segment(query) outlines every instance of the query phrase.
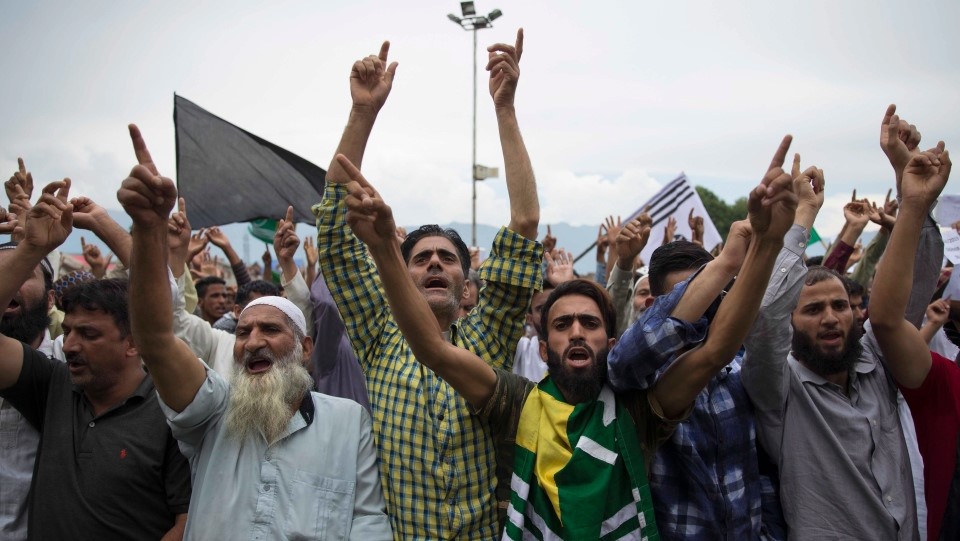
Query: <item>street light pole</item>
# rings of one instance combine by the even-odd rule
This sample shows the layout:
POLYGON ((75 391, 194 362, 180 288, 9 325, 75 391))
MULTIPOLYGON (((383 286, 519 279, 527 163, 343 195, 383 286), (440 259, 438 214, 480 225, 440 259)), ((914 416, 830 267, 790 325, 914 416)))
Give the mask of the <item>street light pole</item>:
POLYGON ((473 33, 473 103, 472 126, 472 160, 471 169, 472 191, 472 199, 471 246, 477 246, 476 221, 476 204, 477 194, 476 183, 486 178, 495 177, 499 174, 496 168, 483 167, 477 164, 476 150, 477 142, 477 29, 492 28, 491 22, 502 15, 501 10, 495 9, 485 16, 476 14, 474 3, 471 1, 461 2, 461 9, 463 17, 459 17, 453 14, 447 14, 449 19, 464 29, 473 33))

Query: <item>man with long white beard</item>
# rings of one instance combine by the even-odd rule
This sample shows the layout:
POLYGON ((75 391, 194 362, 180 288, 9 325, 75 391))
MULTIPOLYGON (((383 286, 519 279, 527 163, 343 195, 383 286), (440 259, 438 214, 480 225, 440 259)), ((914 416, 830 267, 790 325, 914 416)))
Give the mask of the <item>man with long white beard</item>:
POLYGON ((167 275, 167 219, 178 197, 172 180, 159 175, 137 127, 129 127, 139 163, 122 183, 117 197, 133 221, 133 247, 130 277, 132 291, 138 292, 130 298, 131 329, 154 379, 167 419, 191 466, 195 498, 190 502, 194 519, 187 521, 185 539, 391 539, 371 435, 371 420, 365 410, 353 401, 310 392, 312 381, 304 366, 313 348, 302 312, 290 301, 273 295, 250 301, 238 318, 234 356, 236 364, 230 383, 198 360, 193 351, 173 334, 172 301, 167 275))

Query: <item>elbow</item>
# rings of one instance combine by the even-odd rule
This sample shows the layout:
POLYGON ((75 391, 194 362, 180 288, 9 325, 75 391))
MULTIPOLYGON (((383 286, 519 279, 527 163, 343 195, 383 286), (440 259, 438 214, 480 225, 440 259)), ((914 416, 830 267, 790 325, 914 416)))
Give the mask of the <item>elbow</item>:
POLYGON ((540 214, 539 210, 529 212, 515 213, 511 218, 510 229, 523 236, 531 240, 536 240, 538 234, 538 230, 540 219, 540 214))

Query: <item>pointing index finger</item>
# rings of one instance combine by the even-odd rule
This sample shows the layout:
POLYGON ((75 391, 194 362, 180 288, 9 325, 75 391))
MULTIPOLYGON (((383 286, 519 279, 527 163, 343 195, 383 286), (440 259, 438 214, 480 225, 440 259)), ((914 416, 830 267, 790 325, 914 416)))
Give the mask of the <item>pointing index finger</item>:
POLYGON ((792 141, 792 135, 789 134, 784 136, 770 164, 769 169, 781 168, 784 163, 792 141))
POLYGON ((519 61, 522 55, 523 50, 523 46, 524 34, 522 27, 518 29, 517 36, 515 44, 516 54, 517 61, 519 61))
POLYGON ((342 154, 336 154, 336 160, 347 173, 351 180, 356 181, 361 187, 371 187, 368 181, 363 176, 361 172, 347 157, 342 154))
POLYGON ((27 172, 26 170, 24 161, 22 157, 18 157, 18 164, 19 172, 25 177, 27 172))
POLYGON ((286 213, 285 219, 285 223, 291 223, 293 219, 293 208, 292 206, 288 206, 286 213))
POLYGON ((381 46, 380 51, 378 55, 379 59, 386 65, 390 46, 390 42, 386 39, 381 46))
POLYGON ((139 129, 135 124, 130 124, 128 127, 131 139, 137 159, 139 164, 145 166, 155 175, 160 175, 153 161, 150 153, 139 129))

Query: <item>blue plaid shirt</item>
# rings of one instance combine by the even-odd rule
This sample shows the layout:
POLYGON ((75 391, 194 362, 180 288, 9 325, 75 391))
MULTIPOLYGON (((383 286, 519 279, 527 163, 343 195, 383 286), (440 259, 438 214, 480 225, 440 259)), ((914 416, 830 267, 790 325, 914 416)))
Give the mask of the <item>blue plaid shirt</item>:
MULTIPOLYGON (((715 376, 697 397, 691 415, 677 426, 670 439, 659 447, 651 470, 650 483, 661 538, 665 540, 709 540, 786 539, 785 530, 774 476, 761 475, 752 406, 741 382, 741 359, 739 355, 715 376)), ((659 297, 637 322, 626 330, 608 357, 610 383, 616 391, 650 388, 681 352, 705 338, 709 323, 706 317, 692 323, 669 317, 695 276, 675 286, 673 292, 659 297)))

